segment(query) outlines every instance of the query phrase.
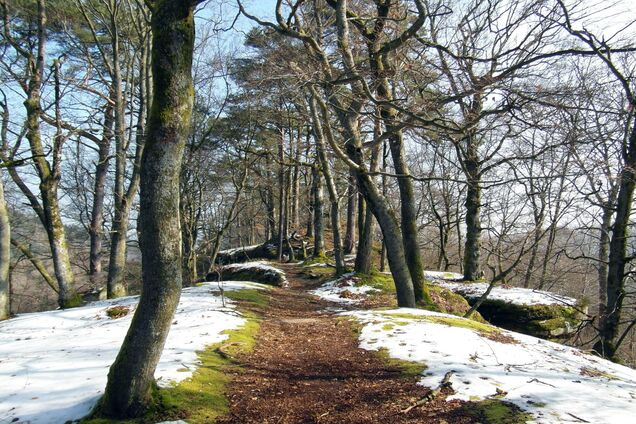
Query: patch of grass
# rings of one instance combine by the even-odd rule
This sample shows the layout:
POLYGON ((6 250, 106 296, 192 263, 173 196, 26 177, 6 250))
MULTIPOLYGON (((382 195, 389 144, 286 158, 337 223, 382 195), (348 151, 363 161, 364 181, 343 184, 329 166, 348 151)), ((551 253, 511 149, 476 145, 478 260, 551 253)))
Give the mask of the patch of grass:
POLYGON ((469 329, 475 331, 481 336, 499 342, 512 344, 516 343, 516 340, 506 334, 499 328, 486 323, 476 321, 462 318, 418 315, 407 313, 393 313, 385 312, 384 315, 391 318, 399 318, 420 321, 424 321, 456 327, 469 329))
POLYGON ((426 316, 409 313, 397 312, 383 312, 382 314, 388 317, 393 318, 400 318, 414 320, 422 320, 426 318, 424 317, 426 316))
POLYGON ((110 308, 108 308, 105 312, 106 314, 109 318, 114 319, 120 318, 126 316, 130 312, 130 308, 125 306, 114 306, 110 308))
POLYGON ((532 415, 522 410, 512 403, 494 399, 487 399, 479 402, 471 402, 463 408, 466 410, 464 411, 475 417, 475 422, 479 422, 483 424, 522 424, 533 419, 532 415))
POLYGON ((235 290, 229 291, 224 292, 225 297, 234 301, 239 301, 248 303, 252 306, 263 308, 266 307, 269 301, 269 298, 266 294, 266 290, 254 289, 243 289, 239 290, 235 290))
POLYGON ((449 317, 431 316, 427 316, 425 317, 421 317, 428 321, 440 324, 443 324, 455 327, 470 329, 480 333, 480 334, 487 333, 501 333, 500 329, 491 325, 471 320, 466 319, 449 317))
POLYGON ((231 378, 224 372, 230 367, 237 366, 236 357, 241 354, 250 352, 254 348, 255 342, 255 336, 259 328, 259 321, 254 314, 246 313, 247 322, 244 326, 236 330, 227 331, 228 339, 220 343, 215 344, 198 353, 201 364, 189 379, 184 380, 173 387, 159 391, 162 407, 167 411, 181 411, 190 424, 213 422, 215 418, 228 413, 228 405, 226 397, 227 384, 231 378))
POLYGON ((382 330, 389 331, 390 331, 394 328, 394 324, 390 323, 387 323, 383 325, 382 330))
POLYGON ((333 261, 325 255, 320 255, 315 257, 311 257, 303 261, 302 265, 305 267, 312 265, 324 263, 330 263, 333 261))
POLYGON ((411 378, 420 377, 427 368, 426 364, 423 363, 393 358, 389 356, 388 352, 385 348, 381 348, 375 352, 377 353, 384 362, 391 367, 394 367, 399 369, 402 375, 406 378, 411 378))
POLYGON ((359 280, 356 285, 359 286, 363 286, 364 285, 372 287, 379 290, 384 293, 395 293, 395 285, 393 279, 389 274, 385 274, 375 270, 368 274, 360 273, 356 273, 355 275, 359 280))

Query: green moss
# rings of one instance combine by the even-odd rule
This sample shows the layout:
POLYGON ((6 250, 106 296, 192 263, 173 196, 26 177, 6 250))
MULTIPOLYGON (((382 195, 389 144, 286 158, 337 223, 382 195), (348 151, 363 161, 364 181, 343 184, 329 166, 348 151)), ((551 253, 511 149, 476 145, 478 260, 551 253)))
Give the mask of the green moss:
POLYGON ((81 295, 75 292, 68 297, 63 301, 63 309, 78 307, 83 305, 83 301, 81 295))
POLYGON ((414 320, 423 320, 425 317, 422 315, 413 314, 409 313, 397 312, 383 312, 383 315, 385 315, 392 318, 400 318, 414 320))
MULTIPOLYGON (((470 305, 464 297, 448 289, 437 285, 431 284, 429 287, 429 292, 432 299, 432 304, 423 308, 437 312, 445 313, 463 317, 470 308, 470 305)), ((477 312, 472 314, 470 319, 482 323, 486 323, 486 320, 477 312)))
POLYGON ((470 402, 470 404, 464 407, 466 412, 475 416, 475 422, 480 422, 484 424, 521 424, 533 419, 532 415, 523 411, 515 405, 504 401, 493 399, 489 399, 478 402, 470 402))
POLYGON ((394 328, 394 324, 388 323, 387 323, 383 325, 382 330, 389 331, 390 331, 394 328))
POLYGON ((391 275, 382 273, 377 271, 373 271, 369 274, 359 273, 354 274, 359 280, 356 285, 360 286, 364 285, 372 287, 379 290, 383 293, 396 293, 395 286, 393 279, 391 275))
POLYGON ((483 334, 485 333, 494 334, 501 333, 500 329, 494 326, 488 324, 467 319, 447 317, 433 316, 422 317, 431 322, 447 325, 455 327, 470 329, 483 334))
POLYGON ((324 255, 320 255, 306 259, 302 264, 305 267, 317 264, 326 263, 330 263, 331 261, 327 256, 323 254, 324 255))
MULTIPOLYGON (((100 418, 83 419, 81 423, 92 424, 126 423, 139 424, 180 419, 187 419, 188 424, 207 423, 213 422, 215 418, 228 412, 228 405, 226 396, 227 388, 230 378, 226 373, 229 368, 238 366, 236 359, 239 355, 252 351, 256 343, 255 338, 260 326, 260 321, 257 315, 251 312, 244 312, 243 317, 247 319, 246 323, 238 329, 225 331, 228 336, 226 340, 209 346, 197 353, 200 364, 191 377, 167 389, 156 389, 153 397, 157 400, 150 408, 147 414, 135 420, 119 420, 100 418)), ((253 289, 243 289, 225 293, 227 297, 237 301, 243 302, 248 306, 267 306, 268 298, 261 290, 253 289)), ((182 368, 177 371, 189 371, 182 368)))
POLYGON ((215 418, 228 412, 228 405, 226 397, 227 384, 229 383, 229 377, 225 372, 229 367, 236 366, 236 358, 239 354, 250 352, 255 344, 255 336, 259 328, 259 322, 255 315, 246 314, 248 321, 244 326, 236 330, 228 331, 228 339, 220 343, 213 345, 198 353, 201 364, 190 378, 185 380, 171 388, 160 391, 161 403, 165 411, 180 411, 183 417, 187 417, 187 421, 192 424, 213 422, 215 418))
POLYGON ((129 308, 124 306, 119 305, 107 309, 106 311, 106 315, 112 319, 115 319, 127 316, 130 310, 129 308))
POLYGON ((403 360, 390 357, 387 350, 384 348, 382 348, 377 351, 377 353, 387 365, 391 367, 398 368, 403 376, 406 378, 410 378, 417 377, 421 376, 427 367, 425 363, 403 360))
POLYGON ((266 307, 269 301, 269 297, 266 295, 266 291, 258 289, 242 289, 238 290, 227 291, 223 294, 228 298, 235 301, 240 301, 249 303, 252 306, 262 307, 266 307))

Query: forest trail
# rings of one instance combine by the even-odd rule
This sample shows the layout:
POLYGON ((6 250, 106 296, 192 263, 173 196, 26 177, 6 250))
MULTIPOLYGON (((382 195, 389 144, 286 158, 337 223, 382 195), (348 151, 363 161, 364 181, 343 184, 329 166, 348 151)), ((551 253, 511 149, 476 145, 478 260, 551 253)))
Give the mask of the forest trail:
POLYGON ((400 412, 426 395, 429 389, 416 385, 417 378, 406 376, 397 365, 391 365, 377 353, 360 349, 350 322, 337 318, 336 314, 325 309, 335 304, 318 300, 306 292, 316 286, 316 281, 305 279, 297 267, 289 265, 282 267, 288 276, 289 288, 273 290, 268 308, 257 312, 263 315, 255 350, 238 358, 240 369, 232 372, 228 395, 230 408, 230 413, 217 419, 218 423, 394 423, 465 423, 474 422, 459 401, 445 402, 441 397, 423 407, 415 408, 406 414, 400 412))

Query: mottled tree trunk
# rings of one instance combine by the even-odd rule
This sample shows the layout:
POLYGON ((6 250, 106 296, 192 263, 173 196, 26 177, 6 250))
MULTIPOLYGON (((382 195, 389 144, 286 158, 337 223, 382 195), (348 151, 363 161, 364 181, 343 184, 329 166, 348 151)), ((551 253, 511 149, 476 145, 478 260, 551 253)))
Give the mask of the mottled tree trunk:
POLYGON ((4 195, 4 185, 2 172, 0 172, 0 321, 10 318, 10 269, 11 247, 10 223, 8 210, 4 195))
POLYGON ((323 176, 325 177, 331 208, 330 213, 332 228, 334 252, 336 268, 336 276, 344 274, 344 259, 340 229, 340 225, 338 195, 335 183, 325 151, 324 135, 320 118, 317 111, 316 100, 312 97, 310 100, 310 107, 316 143, 316 147, 323 176))
POLYGON ((603 356, 611 359, 615 358, 619 334, 623 303, 625 296, 625 269, 628 261, 627 252, 629 218, 631 214, 634 190, 636 183, 635 177, 636 167, 636 125, 633 125, 630 134, 625 156, 625 163, 620 176, 620 186, 617 198, 614 223, 612 229, 608 255, 609 259, 607 274, 607 305, 604 314, 601 319, 601 325, 599 329, 599 340, 594 346, 594 350, 603 356))
POLYGON ((98 153, 98 161, 95 172, 95 176, 93 200, 91 215, 91 220, 89 228, 90 244, 89 274, 92 283, 98 283, 102 272, 102 251, 103 229, 104 217, 103 217, 105 193, 105 189, 108 171, 110 155, 110 149, 114 119, 112 106, 107 102, 104 113, 103 133, 98 153))
POLYGON ((324 247, 324 233, 323 210, 323 196, 322 177, 318 168, 314 166, 312 169, 312 182, 313 200, 314 220, 313 224, 314 232, 314 243, 313 256, 316 257, 324 256, 325 252, 324 247))
POLYGON ((135 156, 132 173, 128 187, 124 192, 124 184, 123 177, 125 170, 126 150, 123 145, 124 141, 122 137, 117 148, 115 172, 116 176, 114 220, 112 224, 109 266, 107 284, 107 294, 110 299, 127 295, 127 288, 125 280, 125 275, 127 252, 127 236, 129 224, 129 216, 140 182, 140 166, 144 150, 145 139, 147 102, 149 97, 147 83, 147 52, 142 50, 140 62, 141 76, 139 80, 139 108, 136 126, 136 145, 135 156))
POLYGON ((278 251, 277 255, 279 263, 283 258, 283 252, 284 248, 283 244, 286 237, 284 220, 286 212, 285 197, 285 180, 284 157, 284 133, 282 128, 279 128, 280 136, 278 142, 278 159, 279 163, 278 178, 278 192, 279 196, 278 201, 278 228, 277 239, 278 251))
POLYGON ((464 161, 465 170, 467 177, 466 212, 465 220, 466 228, 466 235, 464 251, 464 279, 471 281, 481 279, 482 275, 480 260, 481 246, 481 222, 480 218, 481 208, 481 194, 479 162, 476 158, 476 147, 473 140, 468 140, 467 155, 469 156, 464 161))
MULTIPOLYGON (((43 0, 38 0, 38 51, 37 56, 34 60, 35 70, 28 84, 27 97, 24 103, 26 110, 26 136, 28 140, 39 179, 39 186, 42 205, 41 219, 47 233, 48 240, 52 255, 55 274, 59 286, 58 303, 62 309, 79 305, 79 299, 74 286, 74 275, 72 271, 65 230, 61 217, 59 202, 57 197, 61 168, 61 153, 62 139, 59 126, 54 141, 52 165, 47 161, 39 125, 42 112, 40 95, 45 61, 45 30, 46 14, 43 0)), ((56 115, 59 113, 59 85, 56 83, 56 115)), ((56 71, 56 82, 58 81, 56 71)))
POLYGON ((355 175, 350 171, 347 188, 347 212, 346 229, 343 247, 345 254, 351 254, 354 250, 356 241, 355 239, 357 195, 357 185, 355 175))
POLYGON ((153 39, 153 62, 154 99, 149 119, 148 134, 141 172, 140 216, 143 286, 140 301, 121 349, 109 372, 107 386, 101 405, 101 413, 107 416, 122 418, 137 416, 145 412, 152 401, 153 376, 164 346, 181 291, 181 239, 179 215, 179 178, 184 146, 189 129, 193 98, 193 89, 191 72, 193 47, 195 37, 193 11, 195 2, 159 0, 154 3, 152 19, 153 39))
POLYGON ((389 146, 395 171, 398 176, 397 181, 400 194, 400 212, 401 218, 400 222, 406 258, 415 292, 416 301, 422 301, 430 303, 430 297, 425 285, 421 255, 418 239, 417 216, 413 186, 408 165, 405 159, 403 133, 399 126, 397 110, 390 106, 393 97, 387 75, 388 71, 392 71, 388 54, 378 54, 375 46, 370 49, 370 57, 371 67, 374 72, 376 80, 376 91, 380 99, 385 101, 380 106, 380 113, 389 137, 389 146))

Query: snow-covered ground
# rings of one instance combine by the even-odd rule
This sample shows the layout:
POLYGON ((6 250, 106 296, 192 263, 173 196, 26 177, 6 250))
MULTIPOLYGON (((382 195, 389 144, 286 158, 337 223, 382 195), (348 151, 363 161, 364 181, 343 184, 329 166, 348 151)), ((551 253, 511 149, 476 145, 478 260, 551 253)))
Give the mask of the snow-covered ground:
MULTIPOLYGON (((421 310, 401 308, 396 310, 347 312, 363 324, 360 339, 361 348, 372 350, 385 348, 390 356, 405 360, 423 362, 427 367, 419 383, 428 387, 437 387, 447 372, 454 371, 450 381, 456 393, 451 398, 473 400, 492 397, 498 394, 501 399, 512 402, 534 415, 536 423, 568 423, 582 422, 612 424, 633 423, 636 416, 636 371, 584 353, 579 350, 533 337, 503 330, 499 330, 505 342, 496 341, 470 328, 449 325, 433 321, 440 318, 459 320, 463 318, 421 310)), ((467 327, 473 323, 467 320, 467 327)))
MULTIPOLYGON (((545 291, 521 288, 517 287, 507 287, 497 286, 492 289, 488 296, 489 300, 500 300, 509 303, 521 305, 550 305, 554 304, 563 305, 574 305, 577 303, 576 299, 545 291)), ((489 283, 458 282, 452 280, 461 280, 464 276, 456 273, 432 271, 424 271, 424 276, 433 283, 457 293, 467 298, 479 298, 488 289, 489 283)))
POLYGON ((357 281, 353 275, 353 273, 342 274, 341 278, 327 282, 315 290, 310 291, 310 293, 326 300, 338 303, 357 303, 361 301, 365 294, 379 290, 368 286, 363 285, 359 286, 355 285, 357 281))
MULTIPOLYGON (((128 328, 138 300, 137 295, 114 300, 95 302, 80 308, 21 315, 0 324, 0 423, 61 423, 86 416, 103 393, 109 368, 115 358, 128 328), (112 319, 106 315, 106 310, 115 306, 129 307, 130 312, 122 318, 112 319)), ((245 322, 229 300, 223 308, 221 297, 211 292, 218 292, 216 282, 184 289, 164 351, 155 374, 156 378, 163 386, 190 377, 198 362, 196 352, 208 345, 222 341, 227 337, 222 331, 237 328, 245 322)), ((248 288, 268 289, 267 286, 254 283, 225 281, 223 285, 226 291, 248 288)))

